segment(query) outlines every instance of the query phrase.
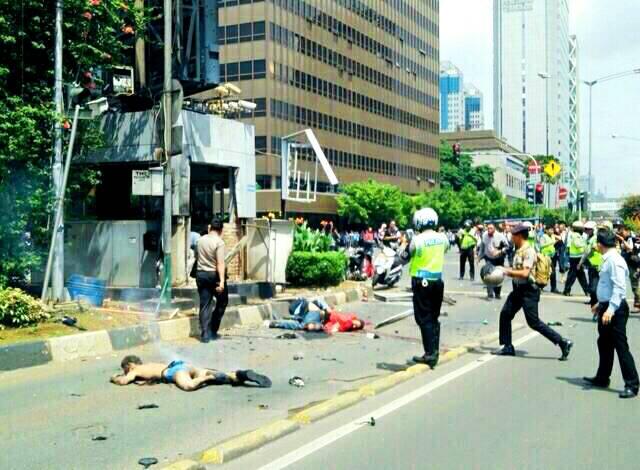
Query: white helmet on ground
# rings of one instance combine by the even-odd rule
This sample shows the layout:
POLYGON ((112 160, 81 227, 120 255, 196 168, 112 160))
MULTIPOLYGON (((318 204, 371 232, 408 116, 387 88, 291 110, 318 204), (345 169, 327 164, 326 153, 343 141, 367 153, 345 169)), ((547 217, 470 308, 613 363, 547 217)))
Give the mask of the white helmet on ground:
POLYGON ((413 219, 413 224, 416 230, 420 232, 428 228, 435 228, 438 223, 438 214, 431 208, 425 208, 419 210, 415 212, 413 219))

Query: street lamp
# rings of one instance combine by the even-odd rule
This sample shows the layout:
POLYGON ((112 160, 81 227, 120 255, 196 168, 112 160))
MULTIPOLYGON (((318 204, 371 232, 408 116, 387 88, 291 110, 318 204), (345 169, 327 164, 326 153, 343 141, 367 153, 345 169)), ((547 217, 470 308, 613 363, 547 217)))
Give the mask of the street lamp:
POLYGON ((545 80, 545 102, 546 124, 546 155, 549 156, 549 102, 548 97, 549 93, 548 86, 548 80, 552 78, 548 73, 544 72, 539 72, 538 75, 541 79, 545 80))
MULTIPOLYGON (((583 80, 582 83, 589 87, 589 146, 588 169, 588 192, 590 196, 593 190, 592 185, 592 95, 593 87, 597 84, 622 78, 636 74, 640 74, 640 68, 634 69, 609 75, 590 81, 583 80)), ((589 203, 588 213, 591 217, 591 209, 589 203)))

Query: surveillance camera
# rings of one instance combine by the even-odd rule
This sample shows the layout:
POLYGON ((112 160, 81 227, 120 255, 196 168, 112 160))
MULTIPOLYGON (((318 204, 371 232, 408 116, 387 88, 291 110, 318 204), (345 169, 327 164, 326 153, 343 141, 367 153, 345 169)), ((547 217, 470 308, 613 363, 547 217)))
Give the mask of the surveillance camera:
POLYGON ((241 108, 246 111, 251 111, 255 110, 257 106, 256 103, 248 101, 243 100, 239 100, 238 103, 240 107, 241 108))
POLYGON ((234 94, 237 95, 241 93, 242 92, 240 88, 235 85, 231 83, 225 83, 225 84, 221 86, 225 87, 228 90, 230 94, 234 94))

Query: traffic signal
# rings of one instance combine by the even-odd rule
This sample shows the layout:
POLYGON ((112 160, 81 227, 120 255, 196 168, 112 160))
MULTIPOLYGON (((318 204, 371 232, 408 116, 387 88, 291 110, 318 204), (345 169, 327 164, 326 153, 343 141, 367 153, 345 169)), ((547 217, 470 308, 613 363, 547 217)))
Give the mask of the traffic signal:
POLYGON ((544 187, 542 183, 538 183, 535 187, 535 203, 538 204, 543 204, 544 202, 544 187))
POLYGON ((535 187, 534 183, 527 183, 526 188, 526 199, 529 204, 535 204, 535 187))

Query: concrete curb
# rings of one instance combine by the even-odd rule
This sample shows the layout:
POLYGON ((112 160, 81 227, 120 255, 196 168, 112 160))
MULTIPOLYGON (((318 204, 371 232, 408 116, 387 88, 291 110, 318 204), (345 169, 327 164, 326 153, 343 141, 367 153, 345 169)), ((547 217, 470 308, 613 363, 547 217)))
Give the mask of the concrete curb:
MULTIPOLYGON (((199 325, 197 316, 193 316, 110 330, 102 330, 52 338, 43 340, 0 346, 0 371, 7 371, 82 358, 100 356, 157 341, 172 341, 199 336, 199 325)), ((225 314, 221 327, 226 329, 237 325, 246 326, 260 325, 265 319, 271 319, 274 314, 282 315, 288 312, 289 301, 276 301, 267 304, 238 307, 230 307, 225 314)), ((347 291, 328 294, 324 296, 329 304, 336 305, 359 300, 362 294, 361 289, 354 288, 347 291)))
MULTIPOLYGON (((210 464, 219 465, 247 454, 256 449, 294 432, 306 425, 316 422, 326 417, 348 408, 370 397, 390 389, 430 370, 428 366, 421 364, 416 364, 403 371, 396 372, 351 391, 346 392, 309 407, 285 419, 280 420, 214 445, 200 454, 195 458, 202 464, 210 464)), ((477 342, 470 343, 453 349, 441 355, 439 365, 450 362, 485 345, 496 341, 499 336, 495 333, 480 338, 477 342)), ((199 467, 177 467, 173 464, 162 468, 166 470, 194 470, 199 467)), ((524 328, 524 324, 514 323, 512 328, 514 332, 524 328)), ((196 461, 189 460, 185 461, 196 465, 196 461)))

